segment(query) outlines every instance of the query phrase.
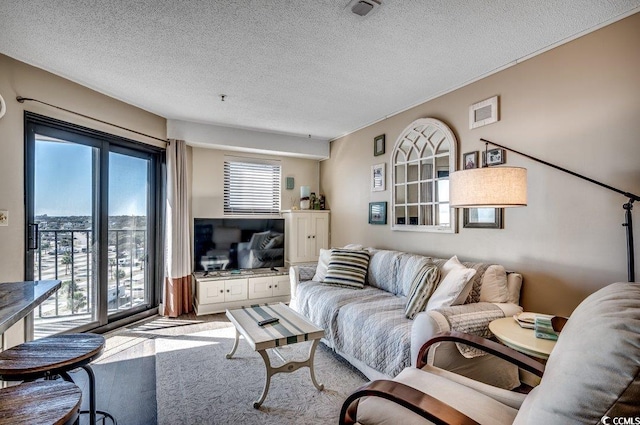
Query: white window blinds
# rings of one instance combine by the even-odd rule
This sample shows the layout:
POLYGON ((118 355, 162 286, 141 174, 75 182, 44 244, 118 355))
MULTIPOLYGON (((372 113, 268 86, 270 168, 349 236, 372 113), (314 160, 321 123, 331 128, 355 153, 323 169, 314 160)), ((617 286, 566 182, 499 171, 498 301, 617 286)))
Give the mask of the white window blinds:
POLYGON ((224 215, 280 215, 281 167, 278 161, 255 160, 251 158, 237 158, 225 157, 224 166, 224 215))

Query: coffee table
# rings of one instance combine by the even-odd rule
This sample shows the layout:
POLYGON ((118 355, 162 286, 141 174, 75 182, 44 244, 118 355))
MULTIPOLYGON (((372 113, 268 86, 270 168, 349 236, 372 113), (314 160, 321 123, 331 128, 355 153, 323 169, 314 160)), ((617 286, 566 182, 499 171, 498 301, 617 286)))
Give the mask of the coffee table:
POLYGON ((269 389, 271 377, 278 373, 291 373, 302 367, 309 367, 311 380, 314 386, 319 390, 323 390, 325 386, 316 381, 314 370, 314 354, 319 341, 324 335, 324 330, 318 327, 283 303, 255 305, 232 310, 226 310, 226 315, 234 325, 236 330, 235 340, 231 352, 226 355, 226 359, 231 359, 238 346, 240 335, 242 335, 252 349, 258 352, 264 360, 266 371, 266 379, 262 394, 258 401, 254 402, 253 407, 258 409, 264 401, 269 389), (287 362, 277 350, 279 347, 312 340, 308 358, 304 361, 291 361, 287 362), (273 352, 285 363, 277 368, 272 367, 266 349, 274 349, 273 352), (269 317, 278 317, 280 322, 259 326, 258 322, 269 317))

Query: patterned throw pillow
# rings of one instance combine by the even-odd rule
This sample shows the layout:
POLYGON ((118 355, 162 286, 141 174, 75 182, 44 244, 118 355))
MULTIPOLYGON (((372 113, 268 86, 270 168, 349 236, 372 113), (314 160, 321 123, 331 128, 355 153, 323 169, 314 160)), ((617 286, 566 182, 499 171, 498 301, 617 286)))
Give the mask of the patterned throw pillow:
POLYGON ((440 276, 440 269, 434 264, 428 264, 419 270, 416 274, 412 282, 405 311, 405 316, 410 319, 414 319, 415 315, 424 310, 431 296, 437 287, 440 276))
POLYGON ((332 249, 326 275, 324 279, 324 283, 334 284, 356 288, 363 288, 367 272, 369 261, 369 255, 368 251, 339 249, 332 249))

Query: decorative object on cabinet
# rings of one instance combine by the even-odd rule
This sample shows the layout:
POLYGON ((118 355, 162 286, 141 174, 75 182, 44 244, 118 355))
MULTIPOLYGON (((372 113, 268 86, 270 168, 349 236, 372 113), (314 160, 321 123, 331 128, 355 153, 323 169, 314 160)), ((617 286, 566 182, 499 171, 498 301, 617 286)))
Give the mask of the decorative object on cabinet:
POLYGON ((496 122, 499 120, 498 113, 498 95, 493 97, 471 105, 469 109, 469 117, 470 129, 476 128, 496 122))
POLYGON ((320 249, 327 249, 329 246, 329 210, 310 210, 308 211, 283 211, 282 215, 285 220, 285 265, 314 261, 317 261, 320 253, 320 249))
POLYGON ((300 209, 303 210, 308 210, 310 207, 310 187, 308 186, 301 186, 300 189, 300 209))
MULTIPOLYGON (((476 207, 515 207, 527 205, 527 169, 515 167, 488 167, 479 169, 461 171, 452 174, 450 197, 452 206, 461 208, 476 207)), ((526 157, 536 162, 543 164, 610 190, 622 195, 629 200, 622 206, 625 213, 625 221, 622 226, 626 228, 627 264, 628 278, 629 282, 635 282, 635 267, 632 219, 633 202, 640 201, 640 196, 622 190, 524 153, 481 138, 486 145, 491 144, 506 150, 526 157)))
POLYGON ((293 190, 295 186, 295 184, 294 177, 286 177, 286 189, 289 190, 293 190))
POLYGON ((455 233, 457 219, 449 203, 449 173, 455 171, 458 162, 456 137, 444 122, 431 118, 423 118, 415 121, 405 128, 396 141, 391 157, 391 201, 390 210, 392 230, 437 232, 442 233, 455 233))
POLYGON ((473 152, 469 152, 464 154, 463 157, 463 167, 465 170, 468 169, 478 168, 479 151, 473 151, 473 152))
POLYGON ((482 167, 484 167, 505 164, 506 162, 506 153, 504 149, 495 148, 497 149, 490 149, 482 152, 482 167))
POLYGON ((382 225, 387 225, 387 202, 370 202, 369 205, 369 224, 382 225))
POLYGON ((385 163, 380 163, 382 164, 377 164, 372 166, 371 170, 371 191, 383 191, 386 189, 385 186, 386 177, 385 168, 385 163))
POLYGON ((470 228, 501 229, 502 227, 502 222, 503 208, 463 208, 463 228, 470 228))
POLYGON ((385 133, 374 138, 374 156, 379 156, 384 154, 385 152, 385 133))

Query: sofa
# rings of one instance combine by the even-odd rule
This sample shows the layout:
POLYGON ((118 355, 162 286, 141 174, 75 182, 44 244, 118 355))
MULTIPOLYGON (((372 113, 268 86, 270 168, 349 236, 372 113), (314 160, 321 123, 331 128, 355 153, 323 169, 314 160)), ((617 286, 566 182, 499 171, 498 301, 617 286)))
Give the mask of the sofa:
MULTIPOLYGON (((292 292, 291 307, 325 330, 323 342, 372 380, 393 378, 405 368, 414 364, 420 347, 435 334, 446 331, 456 330, 491 338, 488 323, 492 320, 520 313, 519 299, 522 276, 517 273, 505 273, 503 266, 481 263, 459 262, 456 257, 449 259, 434 258, 405 252, 367 248, 369 260, 366 270, 365 284, 359 289, 325 282, 324 274, 331 265, 332 250, 321 250, 319 262, 294 265, 290 269, 292 292), (440 272, 454 260, 473 274, 455 301, 444 305, 428 305, 411 319, 406 316, 408 296, 419 272, 434 264, 440 272)), ((430 351, 428 363, 497 387, 512 389, 520 385, 518 369, 501 359, 452 342, 443 342, 430 351)), ((443 295, 437 291, 444 288, 442 278, 428 302, 443 295)))

